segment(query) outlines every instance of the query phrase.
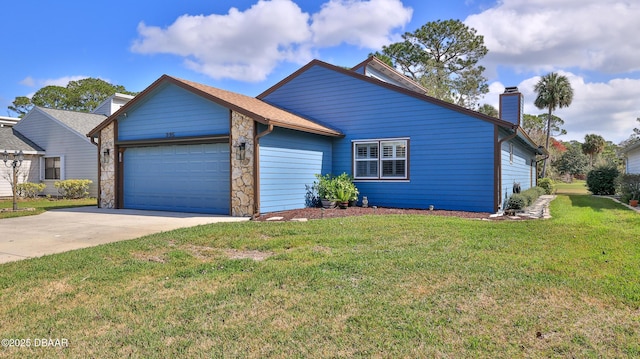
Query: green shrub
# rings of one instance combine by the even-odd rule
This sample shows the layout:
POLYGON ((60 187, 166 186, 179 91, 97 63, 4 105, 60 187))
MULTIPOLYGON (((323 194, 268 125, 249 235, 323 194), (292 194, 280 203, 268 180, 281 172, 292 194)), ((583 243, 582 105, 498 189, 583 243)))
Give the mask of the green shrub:
POLYGON ((46 185, 43 183, 39 183, 26 182, 22 183, 18 183, 16 189, 19 196, 23 198, 34 198, 46 188, 46 185))
POLYGON ((617 190, 621 197, 621 201, 625 203, 632 199, 636 200, 640 199, 640 174, 621 174, 616 180, 617 190))
POLYGON ((520 210, 526 207, 527 206, 526 201, 527 201, 526 197, 522 194, 514 193, 509 198, 507 204, 507 209, 520 210))
POLYGON ((345 172, 334 178, 336 185, 336 199, 348 197, 348 201, 356 201, 358 198, 359 192, 357 188, 353 182, 353 178, 345 172))
POLYGON ((358 199, 359 192, 353 181, 352 177, 345 172, 338 176, 334 176, 330 174, 321 175, 316 173, 317 182, 314 182, 314 187, 320 199, 325 199, 334 200, 348 197, 349 202, 358 199))
POLYGON ((538 181, 538 187, 540 187, 545 190, 545 194, 549 195, 553 194, 555 188, 553 180, 549 178, 543 178, 539 180, 538 181))
POLYGON ((336 183, 333 176, 331 174, 319 175, 321 174, 316 174, 317 181, 315 181, 313 186, 318 195, 319 199, 330 199, 335 198, 336 187, 336 183))
POLYGON ((68 180, 57 181, 53 184, 58 190, 59 194, 63 196, 64 198, 69 199, 86 198, 89 194, 88 189, 92 181, 87 179, 70 179, 68 180))
POLYGON ((595 168, 587 174, 586 182, 588 190, 593 194, 598 195, 611 195, 615 194, 616 186, 616 180, 620 174, 618 170, 615 166, 606 165, 595 168))
POLYGON ((541 187, 535 186, 537 187, 532 187, 520 193, 514 193, 509 199, 507 203, 507 209, 521 210, 533 204, 541 195, 545 194, 545 189, 541 187))

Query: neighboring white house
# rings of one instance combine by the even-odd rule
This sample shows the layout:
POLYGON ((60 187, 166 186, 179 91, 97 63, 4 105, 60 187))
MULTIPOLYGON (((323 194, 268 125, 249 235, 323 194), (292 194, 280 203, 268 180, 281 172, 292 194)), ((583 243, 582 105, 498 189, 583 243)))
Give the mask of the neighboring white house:
POLYGON ((101 114, 107 116, 109 116, 114 113, 135 96, 118 93, 111 96, 104 101, 91 112, 97 114, 101 114))
POLYGON ((20 119, 21 118, 8 117, 4 116, 0 116, 0 127, 11 127, 15 125, 20 119))
POLYGON ((91 196, 97 196, 97 147, 85 136, 90 130, 105 119, 105 115, 100 115, 62 110, 34 107, 14 128, 17 132, 30 140, 45 151, 44 156, 39 156, 39 164, 32 163, 32 167, 36 166, 38 170, 37 182, 32 179, 29 181, 43 183, 47 186, 43 194, 57 195, 58 192, 54 185, 55 181, 70 179, 88 179, 93 181, 89 191, 91 196))
POLYGON ((640 174, 640 141, 639 141, 627 147, 622 151, 625 156, 626 160, 626 173, 632 174, 640 174))
MULTIPOLYGON (((87 113, 35 107, 21 119, 6 118, 0 117, 0 139, 0 152, 15 153, 21 149, 26 156, 20 168, 18 182, 25 182, 46 183, 46 188, 43 194, 57 195, 58 192, 54 185, 55 181, 69 179, 88 179, 94 182, 89 187, 90 196, 97 197, 98 179, 97 171, 98 155, 97 147, 87 136, 90 130, 105 120, 107 116, 116 111, 124 104, 134 97, 117 93, 107 99, 95 109, 93 113, 87 113)), ((12 195, 10 183, 5 177, 12 172, 0 162, 0 197, 12 195)))
MULTIPOLYGON (((20 134, 10 126, 0 125, 0 154, 6 151, 11 154, 15 154, 20 151, 24 153, 24 158, 19 169, 19 175, 18 182, 38 182, 38 165, 39 157, 45 154, 44 150, 20 134)), ((8 167, 9 161, 5 166, 5 162, 0 161, 0 197, 12 196, 12 189, 11 185, 12 177, 12 167, 8 167)))

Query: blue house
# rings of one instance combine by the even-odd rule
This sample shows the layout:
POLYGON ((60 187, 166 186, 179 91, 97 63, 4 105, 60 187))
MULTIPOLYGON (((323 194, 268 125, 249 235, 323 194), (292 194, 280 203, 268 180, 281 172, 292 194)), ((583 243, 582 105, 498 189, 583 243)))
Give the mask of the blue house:
POLYGON ((100 184, 99 203, 100 207, 150 209, 227 214, 243 216, 305 207, 307 188, 318 174, 345 172, 353 176, 362 196, 367 196, 371 205, 404 208, 427 208, 431 205, 438 209, 495 212, 500 210, 516 184, 523 190, 536 185, 536 155, 543 153, 521 128, 523 96, 514 88, 508 88, 501 97, 501 119, 494 118, 427 96, 419 85, 372 57, 350 70, 314 60, 255 98, 164 75, 91 131, 89 136, 98 138, 100 157, 99 180, 100 184))

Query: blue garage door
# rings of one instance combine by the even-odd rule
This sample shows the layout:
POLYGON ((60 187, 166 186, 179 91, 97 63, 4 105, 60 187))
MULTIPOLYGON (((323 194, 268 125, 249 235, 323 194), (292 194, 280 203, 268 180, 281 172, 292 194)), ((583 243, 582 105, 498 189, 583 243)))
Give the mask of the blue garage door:
POLYGON ((230 189, 229 178, 229 154, 228 143, 214 144, 180 145, 128 148, 124 153, 124 208, 136 209, 221 214, 229 214, 230 189))

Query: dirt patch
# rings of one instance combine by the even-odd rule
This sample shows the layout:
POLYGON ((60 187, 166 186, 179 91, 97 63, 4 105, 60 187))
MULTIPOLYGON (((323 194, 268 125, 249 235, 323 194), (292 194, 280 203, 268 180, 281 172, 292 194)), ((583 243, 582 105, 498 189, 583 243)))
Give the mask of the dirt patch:
POLYGON ((228 249, 224 250, 225 254, 231 259, 252 259, 256 261, 261 261, 274 255, 274 253, 270 252, 265 252, 254 250, 242 250, 228 249))

